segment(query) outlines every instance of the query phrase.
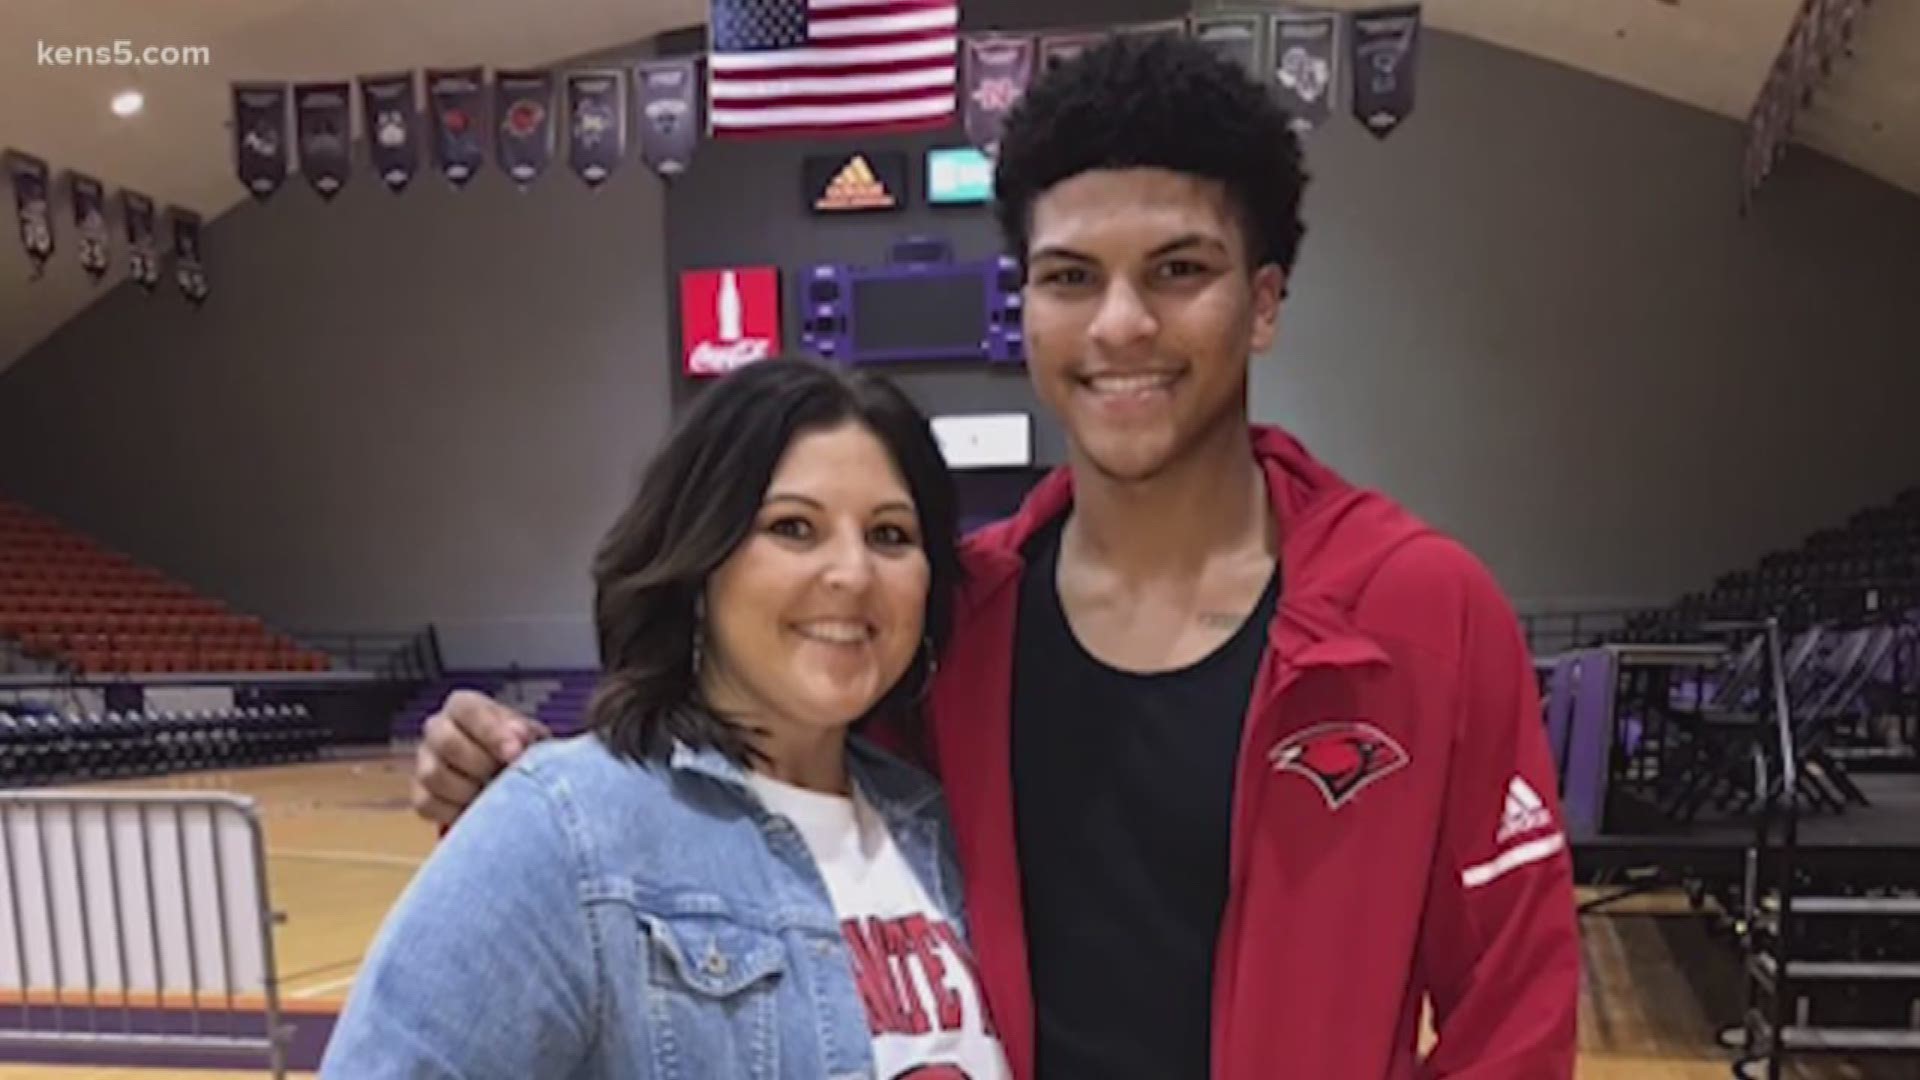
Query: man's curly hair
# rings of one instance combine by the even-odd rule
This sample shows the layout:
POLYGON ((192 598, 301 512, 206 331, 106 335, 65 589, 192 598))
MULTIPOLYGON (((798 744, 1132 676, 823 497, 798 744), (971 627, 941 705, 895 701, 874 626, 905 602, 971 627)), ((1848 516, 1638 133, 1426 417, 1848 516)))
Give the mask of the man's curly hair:
POLYGON ((1304 229, 1298 210, 1305 181, 1299 140, 1289 125, 1290 115, 1240 66, 1185 37, 1120 33, 1036 80, 1006 118, 995 171, 995 212, 1009 254, 1025 263, 1034 200, 1056 184, 1095 169, 1155 167, 1221 182, 1242 216, 1252 267, 1273 263, 1291 272, 1304 229))

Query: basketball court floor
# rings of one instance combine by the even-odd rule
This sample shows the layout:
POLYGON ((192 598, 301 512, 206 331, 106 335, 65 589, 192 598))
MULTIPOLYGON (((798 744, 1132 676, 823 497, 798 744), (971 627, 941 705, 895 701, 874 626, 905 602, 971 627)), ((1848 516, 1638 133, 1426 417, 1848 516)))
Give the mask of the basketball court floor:
MULTIPOLYGON (((265 832, 272 906, 285 915, 274 939, 284 1007, 299 1023, 321 1023, 344 1002, 363 954, 382 917, 433 845, 435 832, 410 814, 406 800, 410 754, 398 753, 252 770, 117 782, 99 786, 127 790, 200 790, 238 793, 255 799, 265 832)), ((1735 955, 1678 898, 1653 895, 1582 920, 1585 961, 1579 1077, 1583 1080, 1720 1080, 1728 1076, 1728 1058, 1712 1044, 1717 1022, 1739 1014, 1739 985, 1735 955)), ((228 1080, 265 1070, 195 1071, 153 1068, 0 1064, 0 1080, 228 1080)), ((1798 1067, 1791 1074, 1809 1080, 1876 1080, 1901 1074, 1846 1064, 1798 1067)))

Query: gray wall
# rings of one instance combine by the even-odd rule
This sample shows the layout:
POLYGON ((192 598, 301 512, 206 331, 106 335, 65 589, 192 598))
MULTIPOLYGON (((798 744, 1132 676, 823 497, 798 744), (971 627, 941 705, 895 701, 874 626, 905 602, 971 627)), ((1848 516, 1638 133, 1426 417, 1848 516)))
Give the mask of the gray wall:
POLYGON ((1920 316, 1920 200, 1808 152, 1791 154, 1747 220, 1735 212, 1741 135, 1735 124, 1542 61, 1464 39, 1435 35, 1426 42, 1415 117, 1383 143, 1347 119, 1310 140, 1309 231, 1277 352, 1256 367, 1254 413, 1284 423, 1357 481, 1383 487, 1475 547, 1523 607, 1666 600, 1920 480, 1920 316))
POLYGON ((196 314, 170 288, 152 298, 123 286, 0 378, 0 486, 252 611, 297 628, 408 627, 438 623, 452 663, 578 663, 592 660, 587 569, 592 548, 630 494, 637 467, 669 422, 669 373, 662 361, 661 184, 636 164, 593 193, 564 171, 552 172, 523 194, 492 170, 457 194, 434 174, 394 197, 363 172, 333 205, 324 205, 297 179, 266 206, 244 205, 217 221, 209 238, 213 299, 196 314))
MULTIPOLYGON (((1920 283, 1920 201, 1804 154, 1790 159, 1751 221, 1735 218, 1736 126, 1569 70, 1435 34, 1424 49, 1419 112, 1385 143, 1343 120, 1311 140, 1310 232, 1279 348, 1256 371, 1255 415, 1285 422, 1355 480, 1384 487, 1475 546, 1526 607, 1559 600, 1662 599, 1916 479, 1920 445, 1904 423, 1920 395, 1920 325, 1909 309, 1920 283)), ((113 295, 0 378, 0 484, 282 625, 443 625, 458 662, 591 662, 586 561, 686 387, 678 375, 670 269, 696 262, 870 257, 914 215, 820 222, 799 211, 797 147, 710 146, 663 204, 654 178, 631 167, 596 196, 560 173, 521 196, 494 172, 456 196, 431 176, 398 199, 370 187, 365 176, 331 208, 298 189, 220 220, 211 236, 216 299, 197 315, 170 296, 113 295)), ((1019 377, 943 370, 907 379, 929 408, 1025 407, 1032 399, 1019 377)), ((966 256, 991 251, 987 217, 944 216, 966 256)), ((968 8, 974 25, 1036 26, 1005 2, 968 8)), ((1048 8, 1046 22, 1067 23, 1110 5, 1048 8)))

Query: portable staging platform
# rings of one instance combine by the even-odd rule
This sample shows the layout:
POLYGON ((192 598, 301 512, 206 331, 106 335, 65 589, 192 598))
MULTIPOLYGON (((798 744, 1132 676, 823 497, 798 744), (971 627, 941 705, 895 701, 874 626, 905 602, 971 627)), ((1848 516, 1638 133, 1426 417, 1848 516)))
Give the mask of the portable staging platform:
POLYGON ((1577 875, 1584 884, 1615 888, 1582 906, 1584 914, 1603 914, 1612 903, 1652 889, 1682 888, 1702 915, 1728 930, 1740 953, 1746 1004, 1723 1033, 1738 1077, 1779 1077, 1790 1058, 1813 1053, 1920 1058, 1920 767, 1859 743, 1861 721, 1878 722, 1889 702, 1911 703, 1910 696, 1885 691, 1904 687, 1912 668, 1908 631, 1881 627, 1808 628, 1790 638, 1772 620, 1730 627, 1744 643, 1598 646, 1542 661, 1543 702, 1577 875))

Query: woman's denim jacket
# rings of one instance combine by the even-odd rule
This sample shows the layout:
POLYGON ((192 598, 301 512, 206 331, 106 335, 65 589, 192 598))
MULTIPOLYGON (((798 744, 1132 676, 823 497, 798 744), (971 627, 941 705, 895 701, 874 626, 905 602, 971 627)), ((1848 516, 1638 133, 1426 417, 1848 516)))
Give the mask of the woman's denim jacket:
MULTIPOLYGON (((869 1021, 826 887, 800 835, 786 819, 763 809, 738 768, 717 751, 678 748, 665 763, 632 764, 590 736, 536 747, 493 783, 445 837, 383 924, 332 1037, 321 1072, 338 1080, 594 1078, 640 1080, 870 1077, 869 1021)), ((855 739, 848 744, 849 775, 888 824, 901 851, 956 929, 962 929, 961 890, 943 803, 933 779, 855 739)))

